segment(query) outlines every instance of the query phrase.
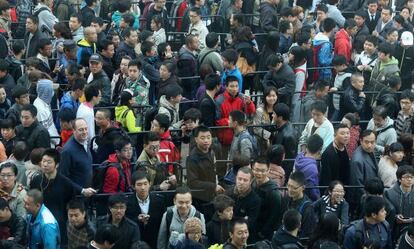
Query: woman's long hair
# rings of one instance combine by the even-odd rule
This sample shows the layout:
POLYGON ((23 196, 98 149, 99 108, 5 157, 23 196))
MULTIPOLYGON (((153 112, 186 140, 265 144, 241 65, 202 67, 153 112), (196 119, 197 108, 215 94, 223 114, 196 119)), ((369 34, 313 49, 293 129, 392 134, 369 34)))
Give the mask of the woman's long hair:
POLYGON ((332 213, 326 213, 319 222, 316 228, 311 236, 308 246, 308 248, 313 248, 316 244, 317 242, 326 241, 338 242, 339 236, 339 228, 340 222, 336 214, 332 213))

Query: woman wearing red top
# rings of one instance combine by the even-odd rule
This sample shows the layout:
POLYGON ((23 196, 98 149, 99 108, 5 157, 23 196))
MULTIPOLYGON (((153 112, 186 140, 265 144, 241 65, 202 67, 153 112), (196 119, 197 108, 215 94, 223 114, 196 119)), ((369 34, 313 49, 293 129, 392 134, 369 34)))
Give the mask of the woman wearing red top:
POLYGON ((347 125, 350 130, 350 138, 347 147, 346 147, 348 155, 351 159, 353 153, 356 149, 358 146, 358 144, 360 133, 359 119, 356 115, 352 113, 347 113, 343 118, 341 122, 342 123, 346 125, 347 125))

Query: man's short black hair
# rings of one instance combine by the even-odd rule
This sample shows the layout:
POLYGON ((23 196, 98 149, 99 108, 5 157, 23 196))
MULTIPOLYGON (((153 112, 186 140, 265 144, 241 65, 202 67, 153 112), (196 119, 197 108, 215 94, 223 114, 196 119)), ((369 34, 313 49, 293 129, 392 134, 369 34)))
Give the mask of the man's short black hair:
POLYGON ((357 27, 356 21, 353 19, 347 19, 344 24, 344 28, 347 29, 351 29, 355 27, 356 25, 357 27))
POLYGON ((372 135, 370 134, 374 134, 376 138, 376 134, 375 131, 368 129, 367 129, 361 132, 359 137, 360 139, 361 140, 366 137, 372 135))
POLYGON ((35 24, 38 25, 39 24, 39 20, 38 16, 34 15, 29 15, 31 16, 27 17, 28 18, 35 24))
POLYGON ((14 156, 14 158, 18 161, 25 161, 25 160, 30 152, 26 142, 24 141, 20 141, 16 142, 13 148, 12 152, 14 156))
POLYGON ((374 107, 373 114, 375 116, 382 117, 380 118, 386 119, 388 115, 388 112, 386 107, 384 106, 379 105, 379 106, 374 107))
POLYGON ((142 41, 141 47, 141 51, 144 56, 147 56, 147 53, 151 52, 152 48, 156 45, 153 42, 149 41, 142 41))
POLYGON ((370 35, 366 37, 365 41, 372 43, 376 48, 378 45, 378 38, 372 35, 370 35))
POLYGON ((114 44, 111 40, 105 39, 101 41, 100 42, 100 46, 101 50, 107 50, 110 45, 114 45, 114 44))
POLYGON ((278 65, 276 64, 283 63, 284 61, 283 56, 279 54, 271 54, 271 56, 270 54, 266 60, 266 66, 269 67, 275 67, 278 65))
POLYGON ((199 109, 195 108, 191 108, 186 111, 185 111, 182 119, 184 120, 182 121, 186 121, 190 120, 195 122, 200 120, 202 115, 199 109))
POLYGON ((126 27, 128 28, 125 28, 124 32, 123 30, 124 37, 130 37, 132 33, 133 32, 137 32, 137 31, 130 27, 126 27))
POLYGON ((283 225, 286 230, 290 232, 300 228, 301 226, 301 220, 302 218, 300 212, 295 209, 288 209, 283 215, 283 225))
POLYGON ((9 208, 7 209, 11 210, 9 206, 8 201, 3 198, 0 198, 0 210, 5 210, 5 208, 9 208))
POLYGON ((25 49, 25 45, 23 41, 21 40, 17 40, 13 41, 13 42, 11 46, 12 51, 14 54, 18 54, 24 50, 25 49))
POLYGON ((94 98, 92 97, 98 97, 99 95, 99 90, 96 86, 92 85, 87 85, 84 90, 85 99, 88 103, 89 102, 94 98))
POLYGON ((198 135, 202 132, 210 132, 210 134, 212 134, 211 129, 209 127, 202 125, 201 125, 197 127, 193 130, 193 133, 194 137, 198 137, 198 135))
POLYGON ((135 16, 131 13, 126 13, 122 15, 122 18, 127 25, 129 27, 133 27, 135 20, 135 16))
POLYGON ((10 65, 9 62, 4 59, 0 59, 0 71, 8 71, 10 65))
POLYGON ((279 28, 279 32, 283 34, 284 33, 286 33, 288 29, 289 29, 291 24, 290 23, 290 22, 286 20, 282 20, 281 22, 280 20, 279 28))
POLYGON ((302 186, 305 185, 305 180, 306 182, 305 178, 306 180, 304 173, 300 171, 295 171, 290 174, 289 179, 290 179, 298 183, 298 185, 302 186))
POLYGON ((381 52, 387 55, 391 55, 393 52, 394 51, 392 45, 390 43, 386 42, 381 42, 383 43, 379 44, 378 48, 378 52, 381 52))
POLYGON ((318 134, 314 134, 310 136, 307 141, 307 149, 310 153, 314 154, 322 150, 323 144, 323 140, 318 134))
POLYGON ((165 114, 160 114, 161 113, 157 114, 154 118, 154 120, 156 120, 159 124, 160 128, 164 128, 165 131, 168 130, 168 129, 170 125, 170 121, 169 117, 165 114))
POLYGON ((301 32, 296 35, 296 41, 299 46, 303 46, 301 45, 308 43, 311 37, 311 34, 308 32, 301 32))
POLYGON ((151 132, 149 132, 145 134, 143 139, 144 145, 148 145, 150 142, 159 141, 162 139, 160 137, 157 133, 153 132, 149 131, 151 132))
POLYGON ((86 80, 83 78, 77 78, 72 85, 72 91, 80 90, 84 90, 85 89, 85 85, 87 84, 86 80))
POLYGON ((282 163, 284 158, 285 152, 284 146, 280 144, 275 144, 267 150, 267 157, 270 163, 275 164, 280 166, 282 163))
POLYGON ((373 213, 374 214, 378 214, 380 210, 386 207, 386 202, 384 198, 383 197, 375 196, 367 196, 366 200, 365 198, 364 213, 365 217, 371 217, 373 213))
POLYGON ((49 148, 47 149, 43 152, 42 157, 46 156, 51 157, 54 161, 57 166, 60 162, 60 153, 55 149, 49 148))
POLYGON ((215 73, 210 73, 205 77, 204 82, 207 90, 213 90, 218 86, 221 84, 221 80, 220 76, 215 73))
POLYGON ((16 126, 16 124, 14 120, 12 119, 6 118, 8 119, 0 119, 0 128, 9 129, 14 129, 16 126))
POLYGON ((218 44, 219 40, 219 36, 218 34, 214 32, 209 32, 211 33, 208 33, 205 39, 206 41, 206 46, 209 48, 213 48, 218 44))
POLYGON ((326 32, 331 32, 336 26, 336 22, 331 18, 326 18, 323 22, 323 30, 326 32))
POLYGON ((201 9, 198 7, 191 7, 190 10, 191 12, 195 12, 198 16, 201 16, 201 9))
POLYGON ((114 143, 114 149, 115 151, 119 151, 119 152, 126 146, 130 144, 131 144, 131 142, 129 138, 125 137, 120 137, 116 139, 114 143))
POLYGON ((37 51, 41 50, 39 49, 44 49, 44 47, 48 45, 52 45, 52 43, 50 39, 48 38, 42 38, 40 39, 39 39, 37 47, 37 51))
POLYGON ((72 18, 77 18, 78 22, 81 23, 83 22, 83 18, 80 12, 78 13, 72 13, 70 16, 70 18, 74 17, 72 18))
POLYGON ((335 55, 332 60, 332 65, 335 66, 345 65, 347 64, 345 56, 341 55, 335 55))
POLYGON ((289 106, 284 103, 277 103, 273 108, 274 113, 279 117, 281 117, 284 119, 282 120, 288 121, 290 117, 290 110, 289 106))
POLYGON ((16 177, 18 173, 18 169, 15 163, 11 162, 6 162, 0 165, 0 173, 3 169, 7 168, 11 168, 13 172, 15 175, 16 177))
POLYGON ((397 179, 400 180, 401 180, 403 175, 408 174, 412 175, 413 177, 414 175, 414 168, 412 166, 408 165, 402 165, 404 166, 399 166, 396 172, 397 179))
POLYGON ((365 181, 364 185, 364 189, 367 194, 372 195, 383 195, 384 191, 384 185, 381 179, 377 177, 373 177, 375 178, 371 178, 365 181))
POLYGON ((148 181, 150 184, 151 182, 150 178, 149 174, 148 174, 144 171, 139 170, 139 171, 134 172, 132 176, 132 182, 133 186, 137 183, 135 182, 143 179, 149 180, 148 181))
POLYGON ((12 96, 14 99, 19 98, 23 95, 29 94, 28 93, 28 92, 27 88, 17 85, 19 86, 15 86, 12 90, 12 96))
POLYGON ((239 110, 235 110, 231 112, 230 111, 229 118, 230 116, 233 122, 237 122, 238 125, 245 125, 246 123, 246 117, 245 113, 239 110))
POLYGON ((171 85, 167 85, 167 88, 166 86, 165 91, 166 99, 169 100, 183 94, 183 89, 179 86, 169 84, 171 85))
POLYGON ((96 17, 96 16, 92 18, 91 23, 95 23, 99 25, 101 28, 104 24, 104 20, 100 17, 96 17))
POLYGON ((400 96, 400 100, 405 99, 407 99, 411 101, 412 103, 414 100, 414 94, 411 90, 407 89, 402 91, 400 96))
POLYGON ((85 213, 86 210, 85 205, 83 200, 79 199, 73 199, 69 201, 66 206, 67 210, 71 209, 74 210, 79 209, 81 213, 85 213))
POLYGON ((238 82, 239 80, 236 76, 232 75, 230 75, 226 77, 225 84, 227 86, 232 82, 238 82))
POLYGON ((21 114, 24 111, 28 111, 32 114, 31 115, 33 118, 36 117, 38 112, 37 113, 37 108, 32 104, 25 104, 27 105, 23 105, 21 109, 21 114))
POLYGON ((235 203, 235 201, 230 197, 224 194, 220 194, 216 196, 213 201, 214 207, 217 212, 223 212, 226 208, 230 207, 234 207, 235 203))
POLYGON ((179 188, 178 186, 175 192, 175 197, 178 194, 187 194, 187 193, 191 194, 191 192, 190 188, 189 188, 186 186, 180 186, 179 188))
POLYGON ((367 14, 366 11, 362 10, 357 10, 354 15, 357 16, 361 17, 365 20, 367 18, 367 14))
POLYGON ((108 206, 111 207, 112 207, 117 204, 124 204, 126 205, 128 201, 127 202, 127 198, 123 195, 121 194, 117 194, 115 195, 111 195, 108 199, 108 206))
POLYGON ((131 67, 136 66, 140 71, 142 67, 142 63, 141 60, 135 59, 131 60, 128 64, 128 68, 131 67))
POLYGON ((58 114, 58 118, 61 120, 65 122, 70 122, 76 119, 76 114, 72 109, 68 108, 64 108, 64 109, 59 110, 58 114))
POLYGON ((235 218, 231 220, 230 223, 230 233, 233 233, 236 225, 239 224, 245 224, 247 227, 247 223, 248 224, 246 219, 244 218, 235 218))
POLYGON ((235 65, 237 62, 238 58, 238 54, 236 50, 232 49, 227 49, 221 53, 221 56, 228 61, 228 63, 235 65))
POLYGON ((316 8, 316 11, 323 11, 325 13, 329 12, 328 11, 328 7, 324 4, 318 4, 316 8))
POLYGON ((327 111, 327 103, 326 105, 325 101, 319 100, 316 101, 311 104, 311 111, 314 110, 319 112, 324 113, 327 111))

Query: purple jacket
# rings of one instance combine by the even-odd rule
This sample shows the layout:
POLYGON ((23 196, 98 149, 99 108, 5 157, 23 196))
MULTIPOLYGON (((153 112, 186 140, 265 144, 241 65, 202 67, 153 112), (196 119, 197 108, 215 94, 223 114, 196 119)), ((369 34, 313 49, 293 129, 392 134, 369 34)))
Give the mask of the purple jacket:
MULTIPOLYGON (((295 160, 294 166, 294 170, 303 172, 305 176, 305 183, 306 187, 311 187, 320 185, 319 184, 319 178, 317 166, 317 163, 315 159, 310 157, 306 157, 303 152, 298 154, 295 160)), ((306 189, 305 192, 309 197, 312 201, 314 201, 318 200, 320 196, 320 192, 319 189, 306 189)))

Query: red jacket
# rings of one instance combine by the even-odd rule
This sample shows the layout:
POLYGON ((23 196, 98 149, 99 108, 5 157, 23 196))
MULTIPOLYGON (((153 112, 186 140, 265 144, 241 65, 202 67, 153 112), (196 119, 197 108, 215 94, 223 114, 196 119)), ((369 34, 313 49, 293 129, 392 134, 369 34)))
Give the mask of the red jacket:
MULTIPOLYGON (((131 167, 130 162, 122 162, 121 165, 123 170, 124 176, 120 178, 117 167, 109 167, 106 172, 105 177, 103 188, 103 192, 105 193, 109 193, 126 192, 131 185, 131 167), (118 185, 119 187, 119 192, 118 189, 118 185), (121 181, 119 184, 119 180, 121 181)), ((108 162, 115 163, 119 163, 118 159, 116 155, 117 154, 111 154, 108 158, 108 162)))
POLYGON ((341 55, 345 56, 347 63, 350 63, 351 59, 352 47, 351 39, 347 32, 346 33, 345 29, 340 29, 337 33, 335 37, 335 41, 334 54, 337 55, 341 55))
MULTIPOLYGON (((247 105, 243 99, 243 95, 239 93, 236 97, 232 98, 226 90, 224 93, 219 95, 216 99, 216 104, 218 105, 219 115, 219 119, 215 122, 219 126, 229 126, 229 115, 231 111, 238 110, 243 111, 247 115, 254 114, 256 110, 253 102, 249 102, 251 103, 247 105)), ((229 145, 232 143, 233 135, 233 130, 229 128, 228 129, 220 129, 217 133, 218 138, 223 145, 229 145)))
MULTIPOLYGON (((160 136, 161 140, 160 142, 159 157, 161 162, 179 162, 180 160, 180 152, 172 141, 171 138, 170 131, 168 130, 160 136)), ((168 170, 170 174, 173 174, 173 167, 169 165, 169 170, 168 170)))

